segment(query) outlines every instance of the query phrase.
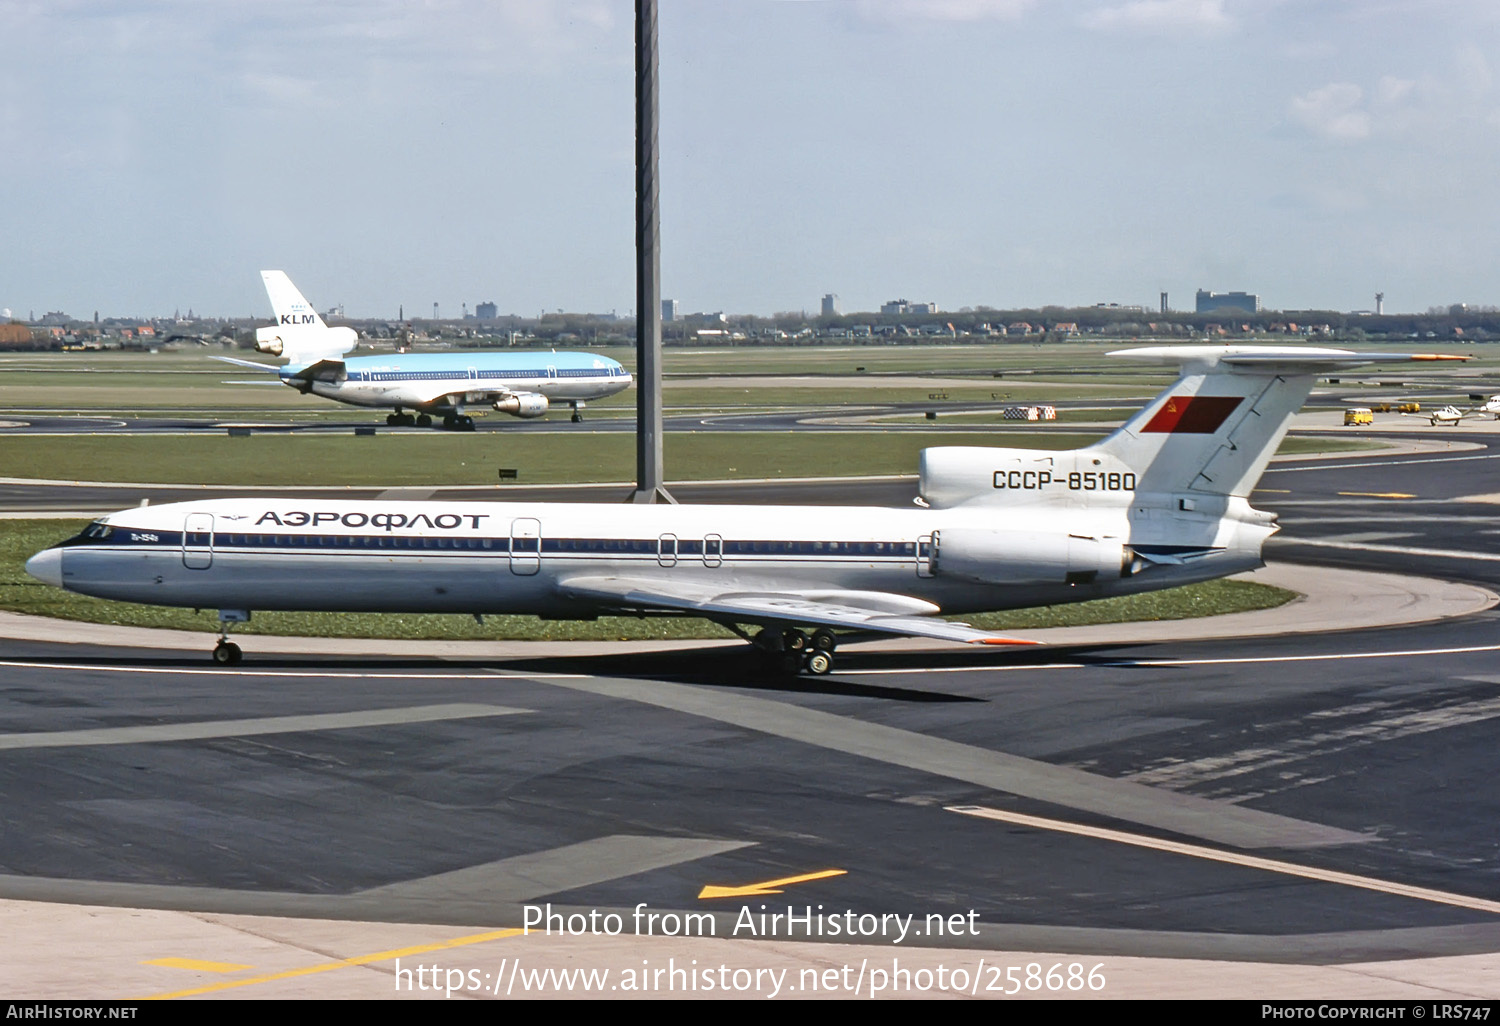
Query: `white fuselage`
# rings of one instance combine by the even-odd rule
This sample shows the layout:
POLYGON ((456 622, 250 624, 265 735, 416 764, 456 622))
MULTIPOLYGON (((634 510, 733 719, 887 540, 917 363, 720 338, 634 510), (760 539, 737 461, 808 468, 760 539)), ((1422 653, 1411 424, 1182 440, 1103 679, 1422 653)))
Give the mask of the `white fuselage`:
POLYGON ((396 354, 356 357, 308 368, 291 364, 280 369, 281 380, 294 388, 347 404, 369 407, 426 409, 488 404, 508 395, 545 396, 548 402, 578 403, 604 398, 629 388, 633 378, 617 361, 590 353, 526 352, 427 354, 396 354))
MULTIPOLYGON (((470 392, 487 392, 492 386, 488 379, 480 381, 477 371, 443 372, 424 377, 372 370, 359 377, 336 381, 312 380, 309 390, 317 395, 351 405, 381 408, 386 407, 419 408, 431 403, 434 393, 443 396, 463 396, 470 392)), ((627 389, 632 381, 628 374, 611 375, 607 369, 588 376, 561 377, 542 369, 507 376, 503 383, 505 388, 518 393, 534 393, 546 396, 553 403, 600 399, 627 389)))
POLYGON ((934 509, 346 501, 277 498, 202 501, 131 509, 101 519, 75 539, 34 556, 27 568, 34 576, 77 592, 133 602, 211 608, 414 612, 529 613, 558 618, 588 618, 610 612, 663 612, 647 603, 570 596, 569 581, 622 579, 690 591, 811 594, 878 593, 906 596, 949 613, 1060 603, 1173 586, 1259 567, 1261 542, 1275 529, 1262 522, 1204 518, 1192 560, 1144 561, 1131 549, 1129 507, 1032 514, 983 506, 934 509))

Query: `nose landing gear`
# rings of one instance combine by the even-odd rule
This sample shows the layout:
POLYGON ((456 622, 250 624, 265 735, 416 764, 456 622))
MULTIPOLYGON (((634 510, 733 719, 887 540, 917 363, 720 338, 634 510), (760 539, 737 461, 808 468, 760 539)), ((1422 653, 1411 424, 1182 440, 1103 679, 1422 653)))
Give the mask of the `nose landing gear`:
POLYGON ((233 624, 250 622, 251 614, 249 610, 221 609, 218 613, 220 631, 217 643, 211 654, 212 661, 219 665, 236 665, 241 661, 242 652, 239 646, 228 640, 228 634, 233 624))

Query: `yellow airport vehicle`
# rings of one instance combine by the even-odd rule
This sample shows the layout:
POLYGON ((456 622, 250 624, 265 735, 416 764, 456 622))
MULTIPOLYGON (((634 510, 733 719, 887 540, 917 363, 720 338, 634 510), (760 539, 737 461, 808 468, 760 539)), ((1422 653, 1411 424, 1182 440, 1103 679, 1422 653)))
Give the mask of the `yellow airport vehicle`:
POLYGON ((1347 409, 1344 414, 1344 426, 1373 425, 1373 414, 1371 409, 1363 407, 1347 409))

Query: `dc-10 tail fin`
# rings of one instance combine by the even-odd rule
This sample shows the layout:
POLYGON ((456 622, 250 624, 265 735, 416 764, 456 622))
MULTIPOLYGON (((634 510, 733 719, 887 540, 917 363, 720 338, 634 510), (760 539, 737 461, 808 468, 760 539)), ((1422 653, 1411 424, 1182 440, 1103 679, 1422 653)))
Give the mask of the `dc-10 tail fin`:
POLYGON ((289 365, 310 364, 322 359, 337 358, 355 347, 358 335, 351 327, 330 328, 282 270, 263 270, 261 274, 273 311, 276 323, 256 330, 257 350, 287 358, 289 365))

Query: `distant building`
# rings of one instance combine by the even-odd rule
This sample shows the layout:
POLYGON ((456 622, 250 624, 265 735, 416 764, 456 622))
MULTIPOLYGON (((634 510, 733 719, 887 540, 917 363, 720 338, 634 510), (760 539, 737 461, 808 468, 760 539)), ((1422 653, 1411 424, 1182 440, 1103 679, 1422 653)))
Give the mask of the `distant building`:
POLYGON ((1257 313, 1261 311, 1261 301, 1258 295, 1241 292, 1216 293, 1200 289, 1196 293, 1196 312, 1200 314, 1210 313, 1223 309, 1257 313))
POLYGON ((661 317, 664 322, 669 322, 676 321, 679 317, 679 301, 672 299, 665 299, 661 301, 661 317))
POLYGON ((909 312, 909 304, 904 298, 884 303, 880 308, 880 312, 885 315, 901 315, 909 312))
POLYGON ((482 302, 475 305, 475 317, 480 320, 491 320, 496 319, 498 313, 497 306, 494 302, 482 302))
POLYGON ((912 303, 908 305, 908 312, 913 314, 926 315, 933 315, 939 313, 939 306, 935 303, 912 303))
POLYGON ((821 304, 821 315, 824 317, 836 317, 840 316, 838 296, 830 293, 823 296, 821 304))

